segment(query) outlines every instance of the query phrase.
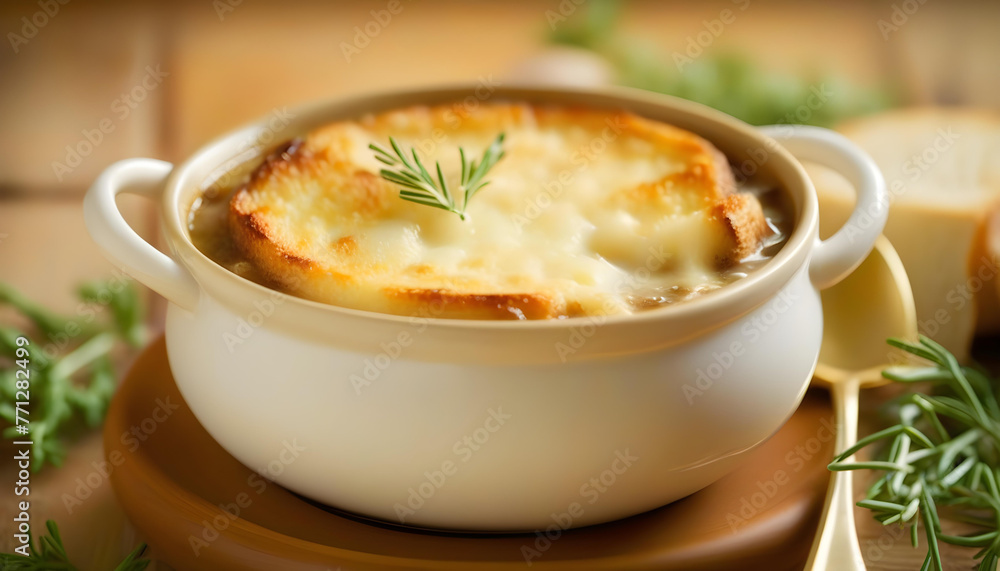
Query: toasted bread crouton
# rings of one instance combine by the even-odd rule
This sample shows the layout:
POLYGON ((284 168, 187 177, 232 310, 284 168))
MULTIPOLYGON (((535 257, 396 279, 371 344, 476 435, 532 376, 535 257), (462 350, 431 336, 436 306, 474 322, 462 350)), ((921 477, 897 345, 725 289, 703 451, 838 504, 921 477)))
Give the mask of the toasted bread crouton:
POLYGON ((229 229, 237 247, 274 285, 292 294, 344 307, 406 315, 491 319, 533 319, 632 312, 633 308, 620 286, 630 273, 646 265, 653 247, 668 261, 654 268, 648 289, 711 286, 714 275, 756 251, 769 230, 757 197, 738 191, 726 158, 707 141, 676 127, 617 111, 491 103, 472 109, 460 104, 402 109, 326 125, 274 150, 231 197, 229 229), (382 166, 368 147, 373 141, 387 148, 390 135, 405 149, 413 147, 430 170, 438 160, 454 194, 460 197, 458 148, 477 158, 500 131, 506 133, 505 156, 485 177, 490 182, 469 203, 465 222, 452 213, 399 199, 399 188, 378 175, 382 166))

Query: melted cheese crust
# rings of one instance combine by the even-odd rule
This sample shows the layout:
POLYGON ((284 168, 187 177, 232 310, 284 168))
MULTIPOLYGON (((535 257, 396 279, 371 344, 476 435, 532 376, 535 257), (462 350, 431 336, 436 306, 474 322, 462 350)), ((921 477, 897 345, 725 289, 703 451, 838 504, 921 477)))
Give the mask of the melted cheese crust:
POLYGON ((756 251, 769 230, 757 198, 738 191, 725 157, 711 144, 689 132, 624 112, 500 103, 481 105, 473 111, 459 104, 401 109, 324 126, 274 151, 230 200, 229 225, 235 245, 256 268, 280 289, 310 299, 346 307, 395 314, 459 318, 520 319, 619 314, 712 290, 726 283, 723 270, 756 251), (382 179, 369 142, 387 146, 390 135, 405 148, 415 147, 426 165, 439 161, 454 193, 460 168, 458 146, 477 158, 500 131, 506 132, 505 156, 486 176, 490 183, 472 199, 464 222, 455 214, 401 200, 398 187, 382 179))

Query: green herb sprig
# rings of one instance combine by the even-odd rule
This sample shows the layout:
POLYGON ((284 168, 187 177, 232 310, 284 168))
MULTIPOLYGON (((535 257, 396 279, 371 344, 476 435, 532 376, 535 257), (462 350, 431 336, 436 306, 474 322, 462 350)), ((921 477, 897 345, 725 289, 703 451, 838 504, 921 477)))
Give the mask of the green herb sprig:
POLYGON ((7 284, 0 282, 0 304, 12 307, 31 322, 35 330, 31 335, 10 326, 0 326, 0 422, 3 437, 10 439, 28 439, 32 441, 32 470, 37 471, 47 463, 58 466, 65 457, 65 441, 82 427, 96 427, 102 422, 115 387, 115 376, 111 354, 120 341, 133 347, 141 346, 145 336, 142 308, 136 288, 129 282, 84 283, 76 292, 83 303, 76 317, 61 316, 33 302, 7 284), (28 407, 30 434, 17 434, 15 402, 26 400, 17 396, 16 368, 11 360, 18 348, 16 341, 21 335, 30 339, 29 352, 30 395, 28 407), (106 306, 109 311, 98 311, 97 306, 106 306))
POLYGON ((471 199, 480 190, 488 184, 484 177, 491 168, 505 156, 502 146, 505 134, 501 132, 484 151, 482 157, 478 162, 468 159, 463 148, 459 148, 461 164, 460 192, 464 194, 460 207, 456 202, 455 197, 449 188, 439 162, 435 163, 436 177, 431 174, 423 164, 415 148, 411 148, 409 153, 404 152, 393 138, 389 138, 393 153, 375 143, 370 143, 369 148, 375 152, 375 158, 382 163, 395 169, 381 169, 380 174, 384 179, 402 187, 399 196, 405 200, 458 214, 461 220, 466 220, 466 210, 471 199))
MULTIPOLYGON (((48 534, 39 537, 40 549, 36 548, 34 540, 29 537, 29 555, 25 556, 17 553, 6 553, 0 554, 0 569, 14 571, 75 571, 77 568, 71 564, 64 546, 56 523, 49 519, 46 523, 48 534)), ((143 571, 149 564, 151 560, 141 558, 146 548, 146 543, 138 546, 120 563, 115 567, 113 571, 143 571)))
MULTIPOLYGON (((650 40, 621 30, 622 14, 633 5, 616 0, 591 0, 565 20, 550 21, 552 28, 548 38, 550 43, 588 50, 600 56, 609 63, 619 84, 671 95, 695 101, 720 110, 755 125, 780 124, 802 124, 829 126, 851 117, 863 115, 893 106, 900 97, 890 83, 882 82, 870 87, 857 85, 841 75, 811 71, 791 74, 765 69, 740 53, 707 50, 704 54, 690 55, 686 48, 667 53, 650 40)), ((744 17, 740 4, 732 8, 738 19, 744 17)))
POLYGON ((893 368, 883 372, 883 376, 898 383, 932 383, 933 394, 911 393, 899 398, 897 413, 899 423, 868 436, 835 458, 829 466, 830 470, 850 470, 869 469, 884 472, 874 483, 858 506, 870 509, 881 524, 909 527, 911 542, 915 548, 919 543, 918 525, 923 529, 928 547, 922 569, 943 570, 939 542, 978 548, 979 571, 995 570, 1000 557, 1000 416, 994 382, 979 370, 963 366, 944 347, 923 336, 918 345, 891 338, 889 344, 931 362, 932 366, 919 368, 893 368), (956 536, 942 533, 941 517, 982 527, 982 532, 969 536, 956 536), (889 444, 877 459, 869 462, 846 462, 846 458, 875 443, 889 444))

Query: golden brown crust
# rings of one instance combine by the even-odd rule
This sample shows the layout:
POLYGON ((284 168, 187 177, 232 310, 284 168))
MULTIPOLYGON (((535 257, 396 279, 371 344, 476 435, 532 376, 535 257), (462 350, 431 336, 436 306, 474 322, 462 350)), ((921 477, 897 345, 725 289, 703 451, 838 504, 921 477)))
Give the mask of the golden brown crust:
POLYGON ((434 317, 451 318, 511 320, 524 319, 540 319, 558 317, 560 313, 552 300, 542 295, 530 293, 474 294, 426 288, 409 289, 403 288, 386 288, 385 293, 403 308, 410 308, 405 313, 412 315, 429 314, 434 317))
MULTIPOLYGON (((258 212, 240 213, 234 199, 230 214, 230 232, 234 240, 247 258, 254 261, 256 267, 272 282, 286 286, 291 285, 295 272, 310 272, 314 269, 312 261, 297 254, 286 246, 275 242, 270 237, 274 234, 268 230, 266 219, 258 212)), ((347 281, 348 276, 336 276, 347 281)))
MULTIPOLYGON (((583 286, 565 277, 546 281, 526 269, 504 273, 494 251, 464 258, 458 266, 430 263, 417 252, 448 245, 448 237, 439 234, 468 232, 471 223, 456 223, 453 216, 397 199, 398 189, 379 176, 366 142, 384 143, 389 135, 409 141, 424 155, 438 153, 445 163, 456 146, 451 137, 461 144, 480 148, 500 130, 508 131, 508 157, 520 154, 530 169, 538 142, 526 141, 522 150, 515 145, 518 131, 578 131, 578 144, 563 170, 580 179, 594 165, 618 152, 626 161, 632 152, 647 154, 663 175, 610 192, 611 205, 655 226, 675 215, 685 215, 714 237, 708 241, 725 249, 714 256, 715 267, 727 266, 757 250, 767 228, 760 205, 753 195, 737 194, 735 180, 724 155, 704 140, 684 130, 623 112, 573 108, 533 107, 523 104, 484 104, 473 110, 459 104, 401 109, 324 126, 271 152, 230 201, 229 226, 235 246, 268 279, 290 293, 338 305, 399 314, 425 314, 431 306, 436 316, 488 319, 537 319, 604 312, 600 296, 583 300, 567 290, 583 286), (381 232, 379 223, 393 223, 392 232, 381 232)), ((492 172, 498 178, 520 175, 507 170, 510 157, 492 172)), ((505 198, 498 189, 487 199, 503 206, 505 198)), ((627 256, 613 261, 625 267, 632 262, 627 256)), ((523 206, 505 204, 517 216, 523 206)), ((455 247, 462 249, 462 238, 454 238, 455 247)))
POLYGON ((772 233, 767 224, 760 203, 752 195, 736 193, 728 196, 714 207, 716 215, 724 220, 732 244, 728 251, 727 255, 720 259, 721 265, 731 265, 751 255, 757 251, 763 239, 772 233))

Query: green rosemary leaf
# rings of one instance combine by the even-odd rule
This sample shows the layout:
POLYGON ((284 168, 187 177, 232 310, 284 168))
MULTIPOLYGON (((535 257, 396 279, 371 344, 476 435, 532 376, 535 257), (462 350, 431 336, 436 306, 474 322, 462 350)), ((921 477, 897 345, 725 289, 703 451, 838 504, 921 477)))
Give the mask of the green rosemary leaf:
POLYGON ((897 513, 885 519, 881 522, 883 526, 890 525, 900 521, 902 517, 902 513, 897 513))
POLYGON ((29 339, 29 369, 31 384, 30 434, 32 443, 32 470, 37 471, 47 464, 60 465, 66 450, 64 442, 85 426, 96 427, 103 419, 115 387, 115 374, 110 356, 115 347, 123 343, 134 347, 145 340, 145 329, 139 296, 133 283, 118 279, 105 282, 92 282, 81 285, 77 291, 81 301, 106 308, 97 319, 61 316, 34 303, 8 285, 0 283, 0 304, 7 303, 27 317, 36 326, 33 332, 24 332, 0 325, 0 363, 9 363, 0 366, 0 431, 5 438, 24 438, 16 430, 16 419, 11 414, 16 397, 12 380, 15 364, 8 359, 18 351, 17 338, 23 336, 29 339), (56 326, 63 341, 46 345, 48 333, 56 326), (67 339, 68 331, 77 332, 67 339))
POLYGON ((925 488, 921 505, 924 515, 925 532, 928 540, 928 558, 932 560, 935 566, 938 571, 943 571, 943 564, 940 557, 939 547, 937 539, 938 526, 937 515, 933 502, 925 488))
MULTIPOLYGON (((39 538, 40 549, 36 549, 36 545, 33 538, 29 536, 29 555, 25 556, 17 553, 6 553, 0 554, 0 569, 15 571, 77 571, 76 567, 71 564, 57 525, 53 520, 47 520, 45 524, 48 534, 39 538)), ((114 571, 142 571, 149 565, 150 560, 140 558, 146 548, 146 544, 140 544, 119 564, 115 567, 114 571)))
POLYGON ((59 316, 33 302, 8 284, 0 282, 0 305, 9 305, 29 319, 46 338, 51 338, 64 331, 70 319, 59 316))
POLYGON ((1000 487, 998 487, 997 479, 993 468, 989 466, 984 466, 984 480, 986 483, 986 489, 995 497, 1000 496, 1000 487))
POLYGON ((630 87, 646 89, 684 98, 718 109, 754 125, 801 122, 828 127, 850 117, 869 113, 891 106, 898 97, 897 89, 885 81, 866 88, 835 74, 813 70, 794 74, 776 72, 762 68, 745 55, 713 46, 700 56, 679 63, 676 54, 664 53, 653 39, 622 31, 619 24, 627 6, 637 13, 642 9, 634 4, 616 1, 589 0, 551 32, 550 41, 593 51, 610 65, 617 82, 630 87), (805 117, 795 117, 795 110, 807 102, 812 85, 837 85, 837 99, 805 117))
POLYGON ((937 355, 922 344, 917 344, 898 338, 891 338, 886 341, 889 345, 927 360, 935 364, 939 364, 937 355))
POLYGON ((466 157, 464 149, 461 147, 459 147, 459 151, 461 167, 461 174, 460 178, 461 184, 464 187, 468 185, 469 178, 470 172, 470 166, 466 157))
MULTIPOLYGON (((145 333, 143 309, 137 288, 120 283, 95 281, 82 284, 77 291, 80 298, 85 302, 93 304, 106 303, 111 312, 113 325, 120 337, 133 347, 138 348, 145 342, 145 333)), ((88 336, 99 332, 101 326, 96 323, 85 324, 84 336, 88 336)))
POLYGON ((875 433, 861 439, 854 445, 835 457, 833 463, 839 462, 853 455, 862 449, 876 441, 883 439, 890 436, 894 436, 904 431, 905 427, 901 425, 891 427, 875 433))
POLYGON ((948 382, 952 378, 950 372, 944 372, 936 368, 920 369, 913 369, 908 367, 896 366, 883 371, 883 376, 895 382, 904 383, 929 383, 948 382))
POLYGON ((926 398, 922 395, 911 395, 909 401, 920 409, 922 413, 922 417, 933 427, 939 439, 944 440, 949 440, 950 436, 947 430, 934 412, 933 404, 926 398))
POLYGON ((906 435, 916 440, 920 443, 927 447, 933 447, 934 445, 932 441, 925 435, 919 430, 909 425, 905 425, 903 431, 906 435))
POLYGON ((143 543, 137 546, 119 565, 115 567, 114 571, 143 571, 150 564, 150 560, 140 558, 146 549, 146 544, 143 543))
POLYGON ((841 471, 865 469, 892 471, 912 472, 913 468, 910 466, 897 464, 892 462, 874 461, 868 462, 859 462, 851 463, 837 462, 829 465, 828 469, 832 471, 841 471))
POLYGON ((912 519, 916 515, 918 511, 920 506, 920 502, 919 498, 914 497, 911 501, 901 513, 901 518, 904 522, 912 519))
POLYGON ((970 429, 961 435, 943 445, 943 451, 940 457, 938 465, 938 471, 942 473, 947 471, 954 463, 958 455, 977 441, 982 436, 982 432, 977 429, 970 429))
POLYGON ((453 206, 454 202, 451 196, 447 183, 445 179, 441 168, 440 163, 436 163, 436 169, 438 178, 439 186, 441 193, 449 206, 453 206))
POLYGON ((948 464, 944 469, 940 469, 941 472, 947 472, 945 476, 941 478, 940 485, 944 488, 950 488, 958 483, 972 468, 976 462, 976 458, 972 457, 969 457, 948 473, 947 468, 948 464))
POLYGON ((939 534, 938 539, 947 543, 968 547, 981 547, 990 545, 998 536, 998 532, 995 531, 974 536, 956 536, 939 534))
POLYGON ((857 506, 875 510, 887 510, 902 511, 907 507, 903 505, 896 503, 873 500, 862 500, 856 503, 857 506))
POLYGON ((395 155, 375 143, 370 143, 369 148, 374 151, 376 159, 388 166, 396 167, 396 170, 381 169, 380 174, 385 180, 403 187, 398 196, 404 200, 448 211, 457 214, 461 220, 466 220, 466 210, 473 196, 489 183, 484 178, 488 172, 505 154, 502 148, 505 134, 501 133, 485 150, 479 162, 469 161, 463 148, 459 148, 461 167, 460 180, 460 191, 464 197, 460 207, 456 204, 455 197, 448 185, 447 179, 439 162, 435 163, 435 176, 428 171, 414 147, 407 154, 394 138, 390 137, 389 141, 395 155))
POLYGON ((974 556, 980 559, 979 568, 994 570, 1000 554, 1000 487, 997 483, 1000 466, 1000 408, 996 404, 995 383, 979 369, 960 366, 957 360, 940 345, 922 336, 918 344, 890 339, 890 344, 926 359, 931 365, 907 369, 895 367, 882 373, 887 378, 902 383, 929 382, 930 394, 912 393, 899 398, 898 423, 861 439, 859 444, 836 458, 829 468, 836 470, 869 468, 883 473, 869 488, 859 506, 871 510, 875 519, 884 524, 898 523, 910 528, 911 544, 919 546, 918 527, 922 527, 928 543, 923 569, 942 569, 939 542, 982 549, 974 556), (964 537, 941 533, 941 518, 944 514, 949 519, 978 526, 982 530, 964 537), (884 451, 869 462, 845 462, 850 455, 876 443, 885 443, 884 451), (941 513, 939 505, 948 508, 941 513))

